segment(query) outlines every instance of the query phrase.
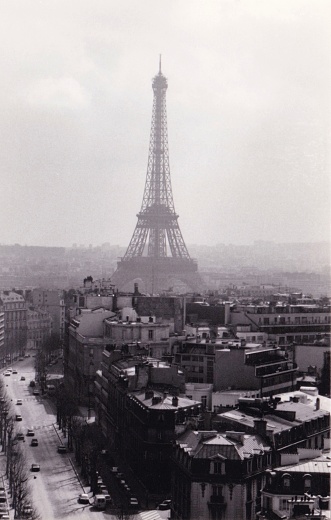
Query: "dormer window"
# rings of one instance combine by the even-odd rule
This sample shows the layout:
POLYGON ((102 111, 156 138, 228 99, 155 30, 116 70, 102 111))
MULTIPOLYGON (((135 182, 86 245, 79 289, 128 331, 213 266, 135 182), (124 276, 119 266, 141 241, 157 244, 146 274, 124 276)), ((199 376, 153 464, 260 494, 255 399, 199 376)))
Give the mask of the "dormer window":
POLYGON ((211 473, 214 474, 225 474, 225 463, 224 461, 216 460, 211 463, 211 473))
POLYGON ((305 474, 303 477, 304 492, 306 492, 310 491, 311 487, 311 475, 309 474, 305 474))
POLYGON ((289 474, 287 473, 285 474, 283 474, 282 479, 283 487, 287 489, 289 489, 291 485, 291 478, 289 474))

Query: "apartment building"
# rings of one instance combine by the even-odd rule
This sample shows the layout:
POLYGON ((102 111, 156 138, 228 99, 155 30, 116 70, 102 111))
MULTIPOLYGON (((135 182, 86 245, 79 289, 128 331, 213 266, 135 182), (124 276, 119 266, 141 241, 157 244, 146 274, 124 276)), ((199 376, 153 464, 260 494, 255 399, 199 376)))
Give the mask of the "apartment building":
POLYGON ((124 465, 128 466, 134 477, 143 487, 142 495, 154 501, 161 500, 170 493, 171 456, 173 443, 177 435, 190 424, 192 428, 199 427, 201 403, 179 395, 184 389, 184 378, 178 367, 146 356, 126 356, 118 350, 104 350, 102 357, 101 369, 97 373, 95 386, 96 420, 101 427, 108 444, 109 450, 117 454, 124 465))
POLYGON ((174 517, 187 520, 197 520, 211 518, 226 520, 240 519, 245 520, 252 520, 256 518, 256 513, 261 507, 261 490, 265 481, 264 471, 271 467, 272 459, 270 444, 258 434, 246 434, 242 431, 228 431, 221 433, 214 431, 191 431, 184 432, 176 441, 173 456, 173 467, 172 490, 174 517))
POLYGON ((2 359, 2 363, 6 361, 10 363, 25 351, 27 340, 27 312, 26 301, 22 295, 14 291, 0 291, 0 304, 2 305, 4 314, 4 355, 2 359))
POLYGON ((258 519, 271 520, 278 518, 288 519, 293 518, 304 518, 308 520, 324 519, 329 518, 330 508, 330 476, 331 458, 330 447, 326 450, 310 449, 298 449, 296 453, 286 455, 282 465, 274 468, 266 474, 266 481, 262 491, 262 508, 258 519))
POLYGON ((239 305, 231 310, 231 324, 235 333, 242 325, 250 326, 251 332, 264 333, 268 335, 268 339, 276 342, 281 345, 292 343, 312 343, 321 334, 330 334, 331 330, 331 322, 330 305, 322 305, 317 303, 292 305, 282 302, 278 304, 248 305, 239 305))
POLYGON ((61 340, 64 338, 65 330, 65 305, 62 293, 62 291, 45 289, 36 289, 38 288, 32 290, 32 301, 34 306, 42 308, 45 310, 51 315, 53 324, 53 333, 58 334, 61 340))
POLYGON ((41 308, 33 308, 31 307, 27 309, 27 349, 39 349, 42 345, 46 338, 52 334, 53 323, 51 315, 45 310, 41 308))
POLYGON ((64 375, 66 384, 71 390, 73 394, 81 403, 89 401, 92 394, 96 371, 100 368, 102 353, 109 341, 104 335, 104 321, 115 314, 107 309, 99 308, 91 310, 82 310, 80 314, 71 319, 68 330, 68 341, 65 346, 64 359, 64 375))

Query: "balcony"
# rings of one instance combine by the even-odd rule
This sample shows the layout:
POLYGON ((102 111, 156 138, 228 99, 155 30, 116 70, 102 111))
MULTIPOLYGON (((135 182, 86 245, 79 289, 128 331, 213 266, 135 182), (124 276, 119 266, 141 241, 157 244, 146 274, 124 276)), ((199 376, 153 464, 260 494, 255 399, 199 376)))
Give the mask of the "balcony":
POLYGON ((289 361, 290 362, 282 362, 274 363, 258 367, 255 368, 255 376, 258 377, 272 376, 280 374, 280 373, 283 374, 287 372, 295 372, 297 369, 297 364, 289 361))
POLYGON ((225 501, 224 496, 222 495, 211 495, 209 500, 208 505, 221 504, 227 505, 225 503, 225 501))

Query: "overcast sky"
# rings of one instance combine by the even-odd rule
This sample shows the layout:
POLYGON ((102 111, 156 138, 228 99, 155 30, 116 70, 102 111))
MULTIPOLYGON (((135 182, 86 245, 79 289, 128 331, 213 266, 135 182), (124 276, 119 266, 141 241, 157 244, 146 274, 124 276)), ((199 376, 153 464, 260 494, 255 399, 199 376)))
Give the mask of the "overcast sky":
POLYGON ((151 78, 158 72, 159 53, 162 53, 162 70, 168 80, 167 105, 170 163, 174 202, 184 240, 188 244, 249 244, 257 240, 284 242, 318 241, 330 239, 330 172, 331 56, 330 35, 331 1, 321 0, 0 0, 0 139, 0 217, 0 244, 70 246, 74 243, 99 245, 105 242, 127 246, 135 227, 142 200, 146 173, 153 97, 151 78))

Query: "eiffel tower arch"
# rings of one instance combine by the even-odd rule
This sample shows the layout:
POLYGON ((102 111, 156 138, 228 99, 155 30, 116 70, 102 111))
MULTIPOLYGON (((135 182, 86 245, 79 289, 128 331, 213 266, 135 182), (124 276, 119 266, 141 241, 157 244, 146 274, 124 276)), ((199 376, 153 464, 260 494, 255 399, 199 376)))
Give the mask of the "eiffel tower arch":
POLYGON ((133 285, 137 280, 141 291, 155 294, 172 288, 178 292, 199 291, 203 285, 199 274, 196 261, 191 259, 184 241, 178 222, 178 215, 175 210, 172 192, 169 161, 166 104, 167 79, 162 75, 160 58, 159 73, 154 77, 152 85, 154 93, 147 172, 141 209, 137 216, 138 220, 130 242, 125 254, 117 264, 117 269, 112 277, 112 282, 121 290, 133 290, 133 285))

